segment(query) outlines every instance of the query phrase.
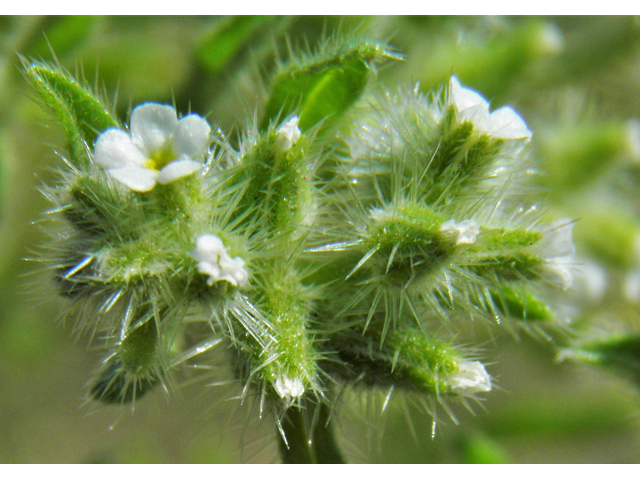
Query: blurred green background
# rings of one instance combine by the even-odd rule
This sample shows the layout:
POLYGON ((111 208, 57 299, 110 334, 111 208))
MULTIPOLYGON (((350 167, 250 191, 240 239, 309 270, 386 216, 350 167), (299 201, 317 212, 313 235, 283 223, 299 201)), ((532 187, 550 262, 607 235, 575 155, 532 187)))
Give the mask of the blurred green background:
POLYGON ((442 87, 452 73, 492 101, 492 108, 512 104, 533 130, 532 153, 540 162, 542 190, 538 195, 553 215, 574 217, 578 262, 575 286, 561 302, 562 310, 573 322, 556 344, 524 333, 489 332, 482 326, 465 334, 484 346, 497 387, 471 412, 459 406, 452 407, 458 426, 441 406, 437 408, 437 436, 432 440, 432 420, 417 398, 397 396, 383 411, 385 392, 346 391, 338 413, 339 440, 351 462, 640 462, 640 352, 632 351, 626 367, 613 371, 556 359, 560 350, 577 342, 640 333, 640 21, 629 17, 204 17, 0 17, 0 462, 272 462, 278 459, 271 419, 259 420, 253 406, 230 400, 231 390, 194 377, 169 397, 157 390, 131 409, 101 408, 84 403, 85 386, 104 353, 92 347, 90 337, 73 337, 73 320, 56 321, 64 304, 54 296, 38 262, 29 262, 45 239, 36 222, 49 206, 37 187, 54 180, 64 142, 57 124, 37 105, 21 72, 20 57, 57 62, 104 90, 124 119, 130 107, 144 101, 175 103, 180 112, 194 110, 231 135, 264 101, 270 75, 291 48, 307 48, 340 31, 387 42, 405 58, 379 70, 372 89, 419 82, 424 91, 442 87))

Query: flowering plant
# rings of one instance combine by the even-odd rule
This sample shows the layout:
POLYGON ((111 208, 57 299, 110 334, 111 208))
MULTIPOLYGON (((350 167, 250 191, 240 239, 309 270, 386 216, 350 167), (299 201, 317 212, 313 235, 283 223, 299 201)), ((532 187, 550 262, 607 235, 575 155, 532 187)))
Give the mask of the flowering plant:
POLYGON ((523 119, 509 106, 491 112, 487 100, 452 76, 444 88, 427 95, 417 87, 374 93, 366 89, 378 64, 396 60, 399 55, 380 43, 364 40, 350 43, 335 39, 311 57, 291 58, 274 76, 260 118, 256 113, 235 140, 230 140, 209 120, 192 113, 181 117, 174 107, 149 102, 133 108, 127 128, 102 99, 67 73, 44 63, 26 63, 26 74, 42 100, 64 126, 69 148, 60 182, 44 192, 54 204, 51 244, 43 258, 52 267, 60 294, 68 298, 79 329, 99 332, 108 352, 89 389, 92 400, 109 404, 132 404, 156 387, 175 388, 173 372, 219 345, 231 346, 235 378, 243 384, 241 397, 258 396, 261 413, 272 413, 279 434, 283 460, 292 462, 345 460, 333 437, 331 414, 339 406, 340 388, 377 389, 421 396, 432 413, 447 402, 477 400, 492 390, 494 380, 479 348, 456 343, 456 338, 470 323, 540 332, 563 322, 554 308, 557 292, 572 286, 574 255, 571 220, 549 221, 521 191, 529 179, 527 148, 532 134, 523 119))

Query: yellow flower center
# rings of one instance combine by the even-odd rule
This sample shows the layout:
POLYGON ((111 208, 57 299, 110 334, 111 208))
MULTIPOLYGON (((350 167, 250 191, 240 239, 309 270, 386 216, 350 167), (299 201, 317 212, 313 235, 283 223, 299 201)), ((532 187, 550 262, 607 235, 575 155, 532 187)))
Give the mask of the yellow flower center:
POLYGON ((145 168, 157 170, 161 169, 169 163, 176 159, 176 155, 171 148, 166 148, 154 153, 149 157, 145 163, 145 168))

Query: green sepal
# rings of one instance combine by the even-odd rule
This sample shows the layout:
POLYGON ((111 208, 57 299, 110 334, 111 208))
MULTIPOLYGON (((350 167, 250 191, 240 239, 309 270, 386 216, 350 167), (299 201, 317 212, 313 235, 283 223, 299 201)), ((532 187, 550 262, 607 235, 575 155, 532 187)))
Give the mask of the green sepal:
POLYGON ((293 228, 299 224, 304 205, 308 204, 311 187, 309 173, 305 164, 308 139, 304 135, 294 146, 282 153, 277 146, 277 134, 275 128, 270 128, 267 132, 260 136, 250 150, 245 154, 239 167, 230 173, 230 181, 236 184, 243 184, 243 196, 235 207, 234 217, 244 217, 246 222, 258 222, 272 231, 278 232, 280 238, 285 232, 291 233, 293 228))
POLYGON ((452 253, 454 247, 439 230, 444 218, 425 206, 408 203, 389 212, 380 213, 378 218, 373 219, 363 243, 364 250, 362 255, 367 255, 368 250, 376 252, 368 263, 368 267, 373 270, 374 274, 385 276, 387 281, 393 284, 403 285, 411 278, 416 275, 425 274, 430 272, 452 253))
MULTIPOLYGON (((144 322, 132 327, 125 337, 116 348, 115 353, 107 359, 99 373, 96 381, 91 389, 90 394, 93 399, 109 404, 117 404, 130 403, 140 398, 157 385, 160 381, 159 350, 157 325, 152 315, 149 319, 142 318, 144 322)), ((150 316, 149 311, 145 316, 150 316)))
POLYGON ((495 306, 500 312, 509 317, 529 322, 546 321, 553 320, 553 314, 548 305, 529 292, 523 289, 522 290, 509 287, 505 287, 498 292, 494 291, 491 292, 491 297, 495 306))
POLYGON ((122 364, 125 369, 132 373, 139 373, 151 369, 156 365, 158 356, 158 333, 155 319, 151 317, 142 324, 132 329, 121 343, 119 347, 119 353, 122 364))
POLYGON ((266 129, 271 124, 285 118, 295 111, 300 118, 299 127, 303 133, 323 121, 323 128, 334 122, 359 98, 372 74, 372 65, 385 59, 398 59, 399 56, 380 43, 366 40, 344 42, 337 41, 328 43, 319 53, 309 58, 293 60, 276 75, 271 84, 270 92, 260 129, 266 129))
POLYGON ((106 361, 90 391, 91 398, 106 404, 119 404, 132 403, 141 398, 159 384, 160 380, 156 375, 152 374, 148 376, 133 379, 128 376, 126 371, 123 367, 119 357, 117 355, 110 358, 106 361))
POLYGON ((390 331, 382 343, 380 333, 383 327, 373 322, 363 335, 362 326, 337 332, 327 346, 327 351, 336 351, 337 361, 327 361, 322 367, 327 371, 337 375, 348 381, 386 388, 391 387, 437 395, 444 394, 450 391, 449 379, 457 370, 460 357, 451 345, 426 334, 414 324, 400 326, 390 331))
POLYGON ((25 74, 38 94, 44 106, 51 110, 62 126, 66 136, 71 163, 78 167, 86 166, 89 162, 87 147, 91 148, 98 135, 108 128, 118 126, 118 121, 106 105, 91 91, 68 74, 59 69, 43 63, 33 63, 25 66, 25 74))

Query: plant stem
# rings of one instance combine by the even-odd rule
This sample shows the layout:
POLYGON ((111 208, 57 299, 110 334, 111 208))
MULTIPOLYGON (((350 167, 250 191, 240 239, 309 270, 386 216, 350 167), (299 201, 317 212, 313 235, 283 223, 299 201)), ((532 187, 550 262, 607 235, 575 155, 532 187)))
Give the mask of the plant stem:
POLYGON ((345 463, 333 436, 333 430, 329 417, 330 413, 329 408, 324 402, 314 406, 307 402, 302 407, 292 406, 286 411, 282 420, 282 426, 287 442, 280 436, 279 443, 282 458, 284 463, 309 464, 330 464, 345 463), (314 423, 310 423, 308 414, 313 413, 314 408, 318 409, 317 418, 314 423))

